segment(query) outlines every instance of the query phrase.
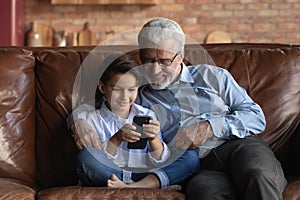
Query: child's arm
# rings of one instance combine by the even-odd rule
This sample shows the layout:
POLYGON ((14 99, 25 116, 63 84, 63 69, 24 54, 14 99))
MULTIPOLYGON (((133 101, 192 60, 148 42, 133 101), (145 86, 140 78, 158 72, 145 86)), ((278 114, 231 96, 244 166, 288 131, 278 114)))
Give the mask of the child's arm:
POLYGON ((113 156, 116 154, 118 148, 122 141, 120 137, 120 136, 119 132, 122 130, 120 130, 112 136, 109 140, 106 147, 106 152, 113 156))
POLYGON ((151 120, 150 119, 149 124, 143 124, 143 131, 148 137, 149 144, 150 148, 150 152, 153 158, 157 160, 160 160, 163 152, 164 151, 164 147, 159 137, 158 136, 160 129, 160 125, 159 121, 155 120, 151 120))

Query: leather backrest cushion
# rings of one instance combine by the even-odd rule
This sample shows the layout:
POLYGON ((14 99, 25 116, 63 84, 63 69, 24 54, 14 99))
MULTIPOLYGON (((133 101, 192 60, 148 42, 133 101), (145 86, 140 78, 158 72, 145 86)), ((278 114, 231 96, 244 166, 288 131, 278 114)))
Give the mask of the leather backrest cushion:
POLYGON ((3 178, 14 178, 25 182, 32 186, 35 182, 35 122, 35 92, 34 69, 35 61, 31 51, 19 48, 12 48, 1 48, 0 52, 0 132, 0 176, 3 178))
POLYGON ((42 187, 47 187, 58 186, 76 183, 75 170, 75 166, 76 148, 72 137, 66 125, 66 118, 71 110, 71 102, 73 85, 76 74, 80 66, 82 59, 80 53, 72 50, 68 51, 50 50, 45 49, 41 50, 36 50, 35 55, 37 60, 36 73, 37 114, 37 134, 36 138, 38 178, 38 184, 42 187))
POLYGON ((247 55, 249 62, 247 65, 249 66, 250 88, 249 94, 261 105, 266 117, 267 123, 266 130, 260 135, 270 146, 276 152, 288 146, 286 143, 299 124, 300 116, 300 47, 295 48, 283 48, 267 49, 263 50, 259 49, 255 49, 247 51, 247 55))

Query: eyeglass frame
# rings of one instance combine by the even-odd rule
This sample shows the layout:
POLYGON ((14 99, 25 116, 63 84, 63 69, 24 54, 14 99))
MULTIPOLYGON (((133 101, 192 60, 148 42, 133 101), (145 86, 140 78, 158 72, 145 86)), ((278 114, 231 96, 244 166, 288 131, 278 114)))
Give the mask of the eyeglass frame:
POLYGON ((162 59, 152 58, 147 58, 148 59, 149 59, 150 62, 143 62, 143 59, 145 59, 145 57, 142 57, 141 55, 140 61, 141 59, 141 63, 146 65, 149 64, 154 64, 156 62, 162 67, 166 67, 171 66, 174 61, 176 58, 180 53, 176 53, 173 58, 169 59, 162 59), (161 61, 163 60, 164 61, 168 61, 171 63, 167 65, 162 63, 161 61))

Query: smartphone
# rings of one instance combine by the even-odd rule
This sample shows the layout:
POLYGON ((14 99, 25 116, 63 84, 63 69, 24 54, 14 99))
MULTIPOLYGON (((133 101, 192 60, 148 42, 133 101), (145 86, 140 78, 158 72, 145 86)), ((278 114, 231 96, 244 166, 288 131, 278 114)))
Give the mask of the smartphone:
POLYGON ((136 115, 133 119, 133 125, 136 126, 136 132, 141 133, 141 136, 139 141, 135 142, 128 142, 127 148, 128 147, 130 149, 144 149, 146 147, 147 141, 147 135, 146 137, 143 133, 143 129, 142 125, 145 124, 149 124, 149 122, 152 118, 153 117, 149 116, 136 115))

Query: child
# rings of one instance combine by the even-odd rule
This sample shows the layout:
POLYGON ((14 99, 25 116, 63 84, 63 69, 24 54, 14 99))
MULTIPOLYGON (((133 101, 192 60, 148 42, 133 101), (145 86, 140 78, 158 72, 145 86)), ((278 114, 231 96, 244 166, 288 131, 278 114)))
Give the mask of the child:
MULTIPOLYGON (((154 112, 148 109, 134 103, 137 96, 139 84, 139 76, 135 68, 139 64, 128 54, 121 55, 112 55, 109 59, 117 57, 107 68, 100 79, 98 86, 99 91, 104 95, 96 110, 88 113, 87 120, 94 129, 98 136, 103 146, 103 150, 87 147, 80 151, 78 157, 78 165, 77 170, 81 184, 92 186, 105 186, 118 188, 131 187, 142 187, 157 188, 162 187, 163 180, 157 180, 161 176, 161 172, 157 172, 155 168, 157 168, 167 161, 170 155, 168 147, 162 140, 160 130, 160 124, 154 112), (132 125, 133 117, 137 115, 146 115, 152 117, 148 124, 143 124, 143 134, 148 138, 146 147, 143 149, 128 149, 128 142, 135 142, 140 140, 141 133, 136 132, 136 127, 132 125)), ((198 168, 199 162, 196 152, 194 166, 191 166, 191 170, 198 168)), ((187 177, 180 177, 183 179, 187 177)))

